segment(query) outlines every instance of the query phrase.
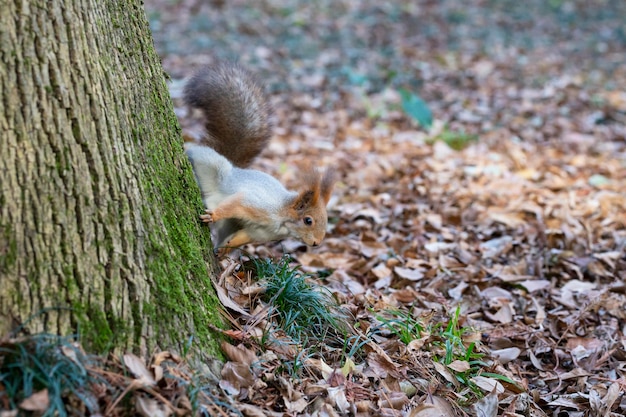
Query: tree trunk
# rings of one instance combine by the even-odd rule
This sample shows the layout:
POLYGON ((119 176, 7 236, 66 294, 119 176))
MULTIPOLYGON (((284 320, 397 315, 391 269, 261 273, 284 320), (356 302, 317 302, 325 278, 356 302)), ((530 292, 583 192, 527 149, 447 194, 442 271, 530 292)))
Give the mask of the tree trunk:
POLYGON ((154 348, 176 348, 187 342, 192 335, 203 350, 214 353, 208 324, 220 321, 207 265, 211 250, 207 228, 200 228, 197 217, 202 205, 190 167, 182 151, 180 131, 140 0, 0 0, 0 338, 11 330, 70 334, 76 331, 87 344, 100 351, 115 347, 147 353, 154 348))

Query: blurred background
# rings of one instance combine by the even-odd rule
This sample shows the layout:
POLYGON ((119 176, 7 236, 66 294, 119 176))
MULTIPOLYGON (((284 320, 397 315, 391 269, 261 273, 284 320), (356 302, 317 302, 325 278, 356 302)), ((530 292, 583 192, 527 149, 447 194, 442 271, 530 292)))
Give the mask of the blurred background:
MULTIPOLYGON (((236 60, 262 77, 273 93, 303 93, 308 105, 326 110, 346 108, 346 95, 361 97, 350 106, 350 112, 368 112, 368 104, 364 97, 405 88, 418 93, 440 119, 469 133, 476 133, 521 115, 536 124, 544 121, 531 118, 532 109, 515 106, 515 88, 544 86, 548 83, 573 83, 588 86, 590 90, 611 90, 623 85, 626 78, 626 2, 619 0, 539 0, 517 1, 512 0, 362 1, 325 0, 309 1, 278 0, 249 2, 245 1, 147 0, 145 4, 154 34, 156 44, 166 70, 174 80, 182 79, 195 67, 217 59, 236 60)), ((546 139, 544 134, 528 131, 523 139, 546 139)), ((370 109, 378 117, 377 109, 370 109)))

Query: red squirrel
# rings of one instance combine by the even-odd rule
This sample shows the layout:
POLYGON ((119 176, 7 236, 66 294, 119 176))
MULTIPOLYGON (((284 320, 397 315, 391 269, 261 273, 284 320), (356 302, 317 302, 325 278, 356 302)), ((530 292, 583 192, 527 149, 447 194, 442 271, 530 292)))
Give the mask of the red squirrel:
POLYGON ((277 179, 261 171, 247 168, 267 145, 272 134, 270 119, 271 111, 262 89, 247 71, 234 64, 222 63, 214 66, 203 68, 190 77, 184 88, 184 101, 190 106, 202 110, 204 116, 206 135, 195 143, 185 142, 185 151, 193 167, 194 172, 207 211, 199 217, 206 223, 211 223, 215 238, 215 247, 235 247, 250 243, 261 243, 290 237, 298 239, 311 246, 318 246, 325 236, 327 225, 327 215, 326 206, 330 198, 334 183, 333 170, 326 170, 323 174, 313 168, 303 168, 301 173, 302 187, 295 191, 287 190, 277 179))

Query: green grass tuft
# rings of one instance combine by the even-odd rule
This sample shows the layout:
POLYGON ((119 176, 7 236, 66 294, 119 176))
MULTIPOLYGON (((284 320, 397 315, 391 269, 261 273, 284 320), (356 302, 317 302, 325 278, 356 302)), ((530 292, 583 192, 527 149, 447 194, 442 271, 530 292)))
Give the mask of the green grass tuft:
POLYGON ((285 333, 297 343, 304 343, 310 340, 324 340, 329 336, 335 334, 345 334, 346 330, 342 320, 343 315, 329 291, 307 280, 308 275, 301 272, 298 267, 291 266, 289 257, 285 256, 277 261, 270 259, 259 260, 255 259, 253 263, 257 274, 264 284, 265 288, 265 301, 271 306, 270 314, 275 315, 279 326, 285 333))
POLYGON ((68 415, 66 403, 70 397, 78 398, 90 414, 98 413, 97 399, 88 390, 88 386, 96 381, 88 372, 85 366, 88 360, 82 352, 74 346, 69 338, 47 334, 38 334, 33 336, 10 340, 0 344, 0 388, 0 403, 9 404, 11 409, 17 409, 22 401, 45 389, 48 393, 49 405, 42 415, 46 416, 59 416, 63 417, 68 415))
POLYGON ((460 319, 460 307, 457 307, 446 322, 426 323, 419 318, 415 318, 408 311, 394 310, 388 310, 381 314, 374 314, 377 320, 382 323, 382 326, 392 333, 401 341, 407 345, 414 340, 426 337, 423 349, 431 352, 433 360, 446 366, 457 381, 459 387, 464 387, 475 398, 482 398, 484 394, 472 379, 478 376, 483 376, 513 384, 516 384, 511 379, 503 375, 491 372, 493 366, 484 359, 485 355, 480 352, 480 342, 471 341, 471 335, 475 333, 474 329, 462 325, 460 319), (468 370, 458 371, 448 366, 457 361, 467 362, 468 370))
POLYGON ((392 318, 387 318, 371 310, 377 320, 381 322, 385 327, 399 338, 404 344, 408 344, 413 340, 421 338, 424 331, 423 326, 420 321, 412 317, 409 312, 398 310, 389 310, 385 312, 392 316, 392 318))
POLYGON ((454 150, 459 151, 464 149, 469 146, 472 142, 476 142, 478 140, 478 136, 476 135, 467 134, 463 132, 458 132, 449 130, 446 127, 443 131, 432 139, 433 142, 439 140, 445 143, 449 147, 454 150))

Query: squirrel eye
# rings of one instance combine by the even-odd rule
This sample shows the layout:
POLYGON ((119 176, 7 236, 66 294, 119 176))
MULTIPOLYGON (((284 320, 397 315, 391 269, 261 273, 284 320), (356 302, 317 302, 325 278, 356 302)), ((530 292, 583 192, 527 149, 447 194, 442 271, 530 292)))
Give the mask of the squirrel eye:
POLYGON ((308 216, 303 218, 303 221, 305 225, 310 226, 313 224, 313 219, 310 217, 308 216))

